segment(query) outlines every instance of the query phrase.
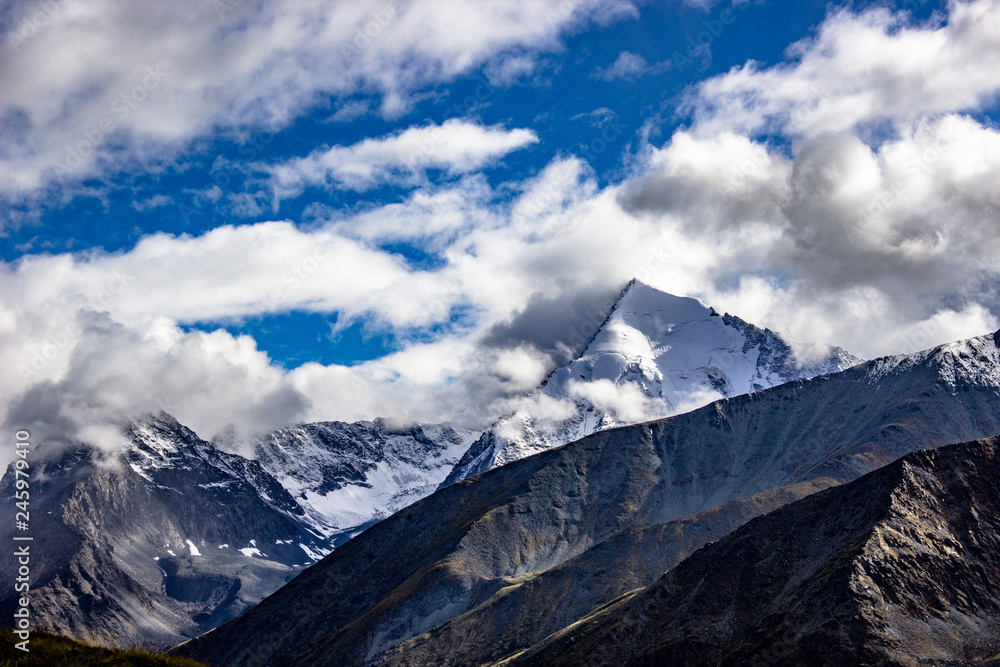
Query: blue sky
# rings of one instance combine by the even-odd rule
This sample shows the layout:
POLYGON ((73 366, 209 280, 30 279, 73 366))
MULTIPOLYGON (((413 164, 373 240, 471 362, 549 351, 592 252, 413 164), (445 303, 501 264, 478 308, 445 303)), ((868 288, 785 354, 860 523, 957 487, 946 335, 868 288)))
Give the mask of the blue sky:
POLYGON ((99 0, 5 4, 2 61, 2 277, 6 303, 0 326, 9 360, 2 407, 9 417, 44 392, 75 428, 88 429, 113 412, 169 408, 206 435, 232 420, 262 427, 307 418, 491 419, 566 356, 551 339, 552 322, 522 327, 529 303, 545 303, 551 320, 568 326, 634 276, 808 341, 830 341, 866 356, 914 349, 995 328, 1000 310, 996 297, 997 92, 1000 87, 1000 2, 828 2, 531 0, 251 3, 180 1, 142 9, 99 0), (226 394, 207 414, 205 398, 226 394))

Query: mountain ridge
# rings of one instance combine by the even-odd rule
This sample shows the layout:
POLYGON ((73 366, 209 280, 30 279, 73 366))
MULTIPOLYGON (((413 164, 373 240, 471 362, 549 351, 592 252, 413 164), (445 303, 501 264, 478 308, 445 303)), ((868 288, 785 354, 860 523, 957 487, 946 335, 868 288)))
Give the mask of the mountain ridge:
POLYGON ((972 354, 981 368, 1000 368, 996 335, 988 335, 914 355, 870 361, 845 371, 721 400, 687 414, 601 432, 450 485, 378 524, 310 568, 246 614, 174 649, 176 653, 214 664, 255 664, 324 665, 333 654, 344 664, 453 665, 489 663, 511 655, 497 650, 530 648, 544 631, 536 609, 526 606, 513 615, 502 609, 503 601, 534 589, 531 600, 549 600, 561 618, 576 621, 639 585, 645 585, 697 549, 757 516, 828 486, 845 483, 913 451, 1000 434, 1000 387, 990 383, 993 373, 961 375, 978 365, 959 361, 972 354), (628 579, 630 570, 650 580, 628 579), (567 562, 570 569, 565 577, 557 569, 567 562))
POLYGON ((502 664, 507 665, 630 665, 677 664, 883 664, 887 665, 982 664, 1000 653, 1000 597, 992 584, 1000 574, 1000 437, 915 452, 852 482, 811 496, 751 521, 722 540, 708 544, 649 586, 628 594, 502 664))

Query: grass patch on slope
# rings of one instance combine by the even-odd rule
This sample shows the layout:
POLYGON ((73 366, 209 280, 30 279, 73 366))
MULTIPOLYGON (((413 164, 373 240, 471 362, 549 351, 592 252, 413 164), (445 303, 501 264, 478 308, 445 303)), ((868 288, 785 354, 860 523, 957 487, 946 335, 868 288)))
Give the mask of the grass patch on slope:
POLYGON ((25 653, 14 646, 21 640, 9 630, 0 630, 0 641, 2 645, 0 652, 0 667, 205 667, 202 663, 136 648, 114 649, 92 646, 63 637, 40 632, 32 632, 28 646, 31 652, 25 653))

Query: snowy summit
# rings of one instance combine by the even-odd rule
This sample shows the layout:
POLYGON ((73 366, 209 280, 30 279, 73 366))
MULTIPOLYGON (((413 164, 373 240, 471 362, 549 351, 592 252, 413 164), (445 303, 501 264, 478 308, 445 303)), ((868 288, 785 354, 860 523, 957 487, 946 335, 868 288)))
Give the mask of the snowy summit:
POLYGON ((552 372, 542 386, 525 398, 514 412, 501 418, 473 445, 446 481, 445 485, 538 452, 568 443, 600 430, 683 413, 725 397, 749 393, 791 381, 843 370, 862 361, 839 347, 832 347, 808 360, 799 358, 787 341, 774 332, 757 327, 729 314, 721 315, 697 298, 673 296, 633 279, 627 286, 597 334, 579 358, 552 372))

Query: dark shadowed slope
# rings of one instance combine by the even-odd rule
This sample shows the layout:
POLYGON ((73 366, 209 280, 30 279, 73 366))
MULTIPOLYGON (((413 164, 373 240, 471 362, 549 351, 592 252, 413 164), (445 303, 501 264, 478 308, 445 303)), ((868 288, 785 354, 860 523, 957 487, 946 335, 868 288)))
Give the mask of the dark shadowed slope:
POLYGON ((705 511, 668 522, 631 528, 546 571, 513 577, 491 600, 431 631, 402 644, 379 657, 379 664, 385 666, 432 667, 442 665, 479 664, 515 654, 574 622, 593 609, 628 591, 645 585, 708 542, 721 538, 753 518, 829 486, 830 480, 816 480, 782 487, 720 505, 705 511))
MULTIPOLYGON (((604 432, 453 485, 383 521, 312 567, 243 616, 175 650, 212 664, 361 665, 391 648, 474 610, 485 611, 538 580, 544 582, 562 620, 579 618, 632 587, 647 584, 694 549, 756 515, 826 485, 847 482, 914 450, 1000 434, 1000 373, 996 336, 985 336, 918 354, 876 360, 840 373, 721 401, 676 418, 604 432), (563 564, 576 569, 572 586, 554 568, 563 564), (596 547, 607 555, 603 572, 595 550, 589 565, 584 554, 596 547), (754 495, 757 499, 721 506, 754 495)), ((498 611, 480 636, 456 654, 429 634, 385 657, 403 664, 468 664, 499 657, 493 651, 530 647, 544 630, 545 615, 519 612, 517 624, 508 623, 498 611)))
POLYGON ((1000 438, 915 453, 850 484, 819 493, 753 521, 722 540, 701 549, 658 581, 568 628, 506 664, 558 666, 593 665, 852 665, 980 664, 1000 652, 1000 452, 1000 438))

